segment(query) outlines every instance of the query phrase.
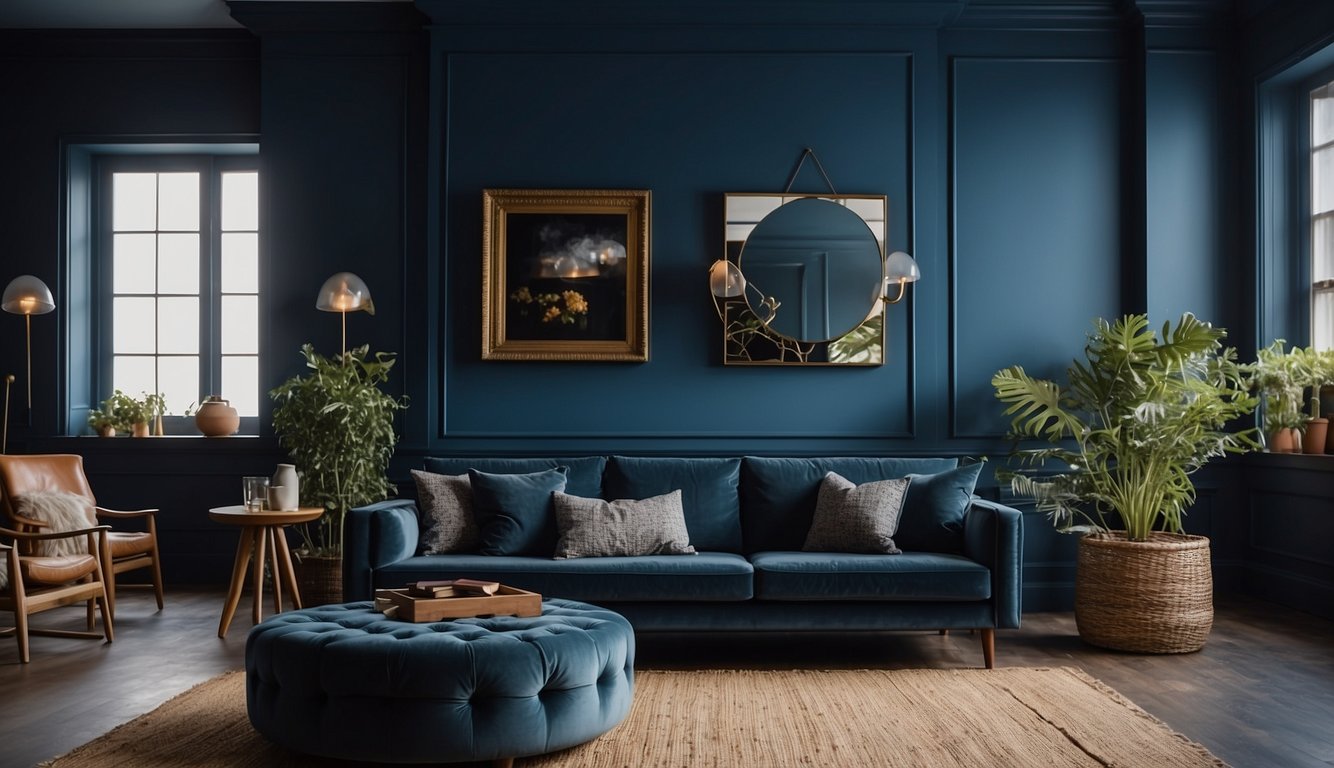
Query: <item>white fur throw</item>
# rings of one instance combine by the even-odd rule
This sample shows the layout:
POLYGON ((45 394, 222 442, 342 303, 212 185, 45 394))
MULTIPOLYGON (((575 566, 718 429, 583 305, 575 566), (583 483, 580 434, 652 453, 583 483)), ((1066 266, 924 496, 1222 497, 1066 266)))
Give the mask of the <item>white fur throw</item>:
MULTIPOLYGON (((83 496, 57 491, 39 491, 15 496, 12 500, 14 512, 18 516, 47 523, 48 527, 42 532, 59 532, 82 529, 96 525, 95 511, 92 504, 83 496)), ((36 554, 44 556, 56 556, 87 553, 87 537, 75 537, 63 539, 41 540, 36 542, 36 554)), ((0 589, 8 587, 8 562, 0 566, 0 589)))

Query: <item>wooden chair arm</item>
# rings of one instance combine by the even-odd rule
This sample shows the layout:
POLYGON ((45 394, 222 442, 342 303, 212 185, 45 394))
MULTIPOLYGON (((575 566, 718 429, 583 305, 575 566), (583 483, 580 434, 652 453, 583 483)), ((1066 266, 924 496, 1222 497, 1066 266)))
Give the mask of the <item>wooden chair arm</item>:
POLYGON ((29 528, 37 529, 48 528, 49 524, 44 521, 21 516, 11 513, 10 517, 12 521, 16 525, 19 530, 25 530, 29 528))
POLYGON ((110 526, 104 525, 90 527, 67 531, 47 533, 36 533, 12 530, 0 527, 0 534, 17 540, 29 541, 59 539, 110 531, 110 526))
POLYGON ((95 515, 100 518, 105 517, 119 519, 125 519, 143 517, 152 517, 161 510, 154 508, 129 511, 118 511, 99 506, 95 507, 95 515))

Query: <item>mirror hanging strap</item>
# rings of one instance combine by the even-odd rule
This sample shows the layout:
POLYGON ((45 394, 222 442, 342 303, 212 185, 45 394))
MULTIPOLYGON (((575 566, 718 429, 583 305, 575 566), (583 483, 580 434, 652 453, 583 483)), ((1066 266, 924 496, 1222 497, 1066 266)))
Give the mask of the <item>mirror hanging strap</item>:
POLYGON ((784 194, 789 193, 805 161, 808 156, 812 159, 816 167, 829 189, 830 193, 836 195, 838 194, 818 157, 812 148, 806 147, 802 153, 796 166, 789 178, 788 182, 784 190, 784 194))

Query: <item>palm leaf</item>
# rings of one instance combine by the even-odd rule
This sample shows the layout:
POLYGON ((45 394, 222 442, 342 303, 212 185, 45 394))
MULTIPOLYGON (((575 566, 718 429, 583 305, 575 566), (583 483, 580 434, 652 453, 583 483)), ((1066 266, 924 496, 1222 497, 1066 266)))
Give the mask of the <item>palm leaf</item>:
POLYGON ((1021 366, 1013 366, 997 372, 991 381, 998 399, 1011 405, 1004 414, 1013 416, 1011 426, 1012 430, 1016 435, 1058 440, 1067 434, 1079 434, 1083 427, 1082 422, 1062 407, 1062 392, 1056 384, 1047 380, 1035 379, 1027 375, 1021 366))

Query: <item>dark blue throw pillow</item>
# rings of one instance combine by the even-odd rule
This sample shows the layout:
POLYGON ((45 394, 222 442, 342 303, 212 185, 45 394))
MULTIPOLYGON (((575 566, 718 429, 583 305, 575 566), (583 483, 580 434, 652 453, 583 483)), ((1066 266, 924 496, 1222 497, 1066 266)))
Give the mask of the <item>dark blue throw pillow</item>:
POLYGON ((479 530, 478 553, 485 555, 523 555, 551 557, 555 549, 557 530, 551 493, 565 490, 568 470, 562 466, 545 471, 526 474, 492 474, 470 469, 468 473, 473 493, 474 511, 479 530))
POLYGON ((909 474, 910 483, 894 541, 902 550, 957 554, 963 552, 963 521, 971 502, 973 492, 983 464, 978 462, 935 474, 909 474))

